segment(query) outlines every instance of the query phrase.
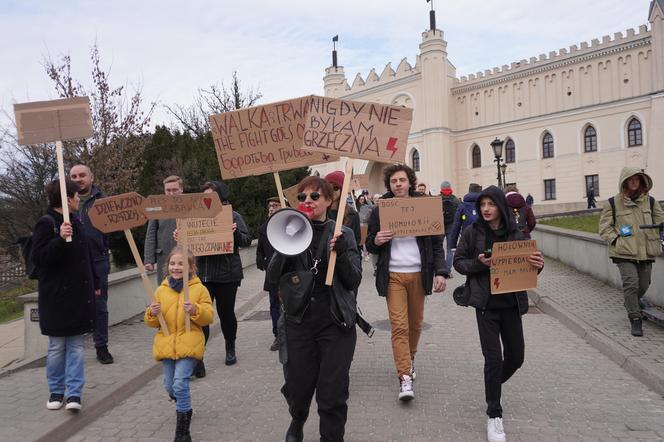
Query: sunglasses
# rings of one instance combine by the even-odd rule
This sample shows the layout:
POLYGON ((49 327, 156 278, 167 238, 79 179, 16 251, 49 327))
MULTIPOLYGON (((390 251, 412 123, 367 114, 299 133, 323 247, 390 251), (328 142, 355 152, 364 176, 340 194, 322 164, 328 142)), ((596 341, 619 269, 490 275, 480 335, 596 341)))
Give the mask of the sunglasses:
POLYGON ((297 197, 298 201, 303 202, 307 199, 307 195, 308 196, 312 199, 311 200, 316 201, 320 198, 321 194, 318 191, 314 191, 309 194, 302 192, 298 193, 297 197))

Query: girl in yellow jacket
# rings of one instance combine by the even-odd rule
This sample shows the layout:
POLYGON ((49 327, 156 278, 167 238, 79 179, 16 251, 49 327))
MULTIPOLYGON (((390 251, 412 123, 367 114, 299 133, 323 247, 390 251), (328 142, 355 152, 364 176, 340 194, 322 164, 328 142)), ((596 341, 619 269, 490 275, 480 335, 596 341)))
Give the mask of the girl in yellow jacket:
POLYGON ((188 258, 190 271, 189 286, 189 301, 184 301, 183 278, 183 261, 184 253, 182 248, 176 247, 168 255, 168 276, 155 292, 156 301, 148 307, 145 313, 145 322, 148 327, 159 328, 158 314, 162 312, 170 335, 165 336, 160 329, 154 337, 153 355, 156 360, 162 361, 164 386, 170 397, 176 401, 177 423, 175 441, 191 441, 189 430, 192 412, 189 380, 198 361, 203 359, 205 342, 202 327, 213 322, 213 310, 210 295, 195 274, 194 256, 188 251, 188 258), (185 312, 189 314, 192 328, 187 333, 185 329, 185 312))

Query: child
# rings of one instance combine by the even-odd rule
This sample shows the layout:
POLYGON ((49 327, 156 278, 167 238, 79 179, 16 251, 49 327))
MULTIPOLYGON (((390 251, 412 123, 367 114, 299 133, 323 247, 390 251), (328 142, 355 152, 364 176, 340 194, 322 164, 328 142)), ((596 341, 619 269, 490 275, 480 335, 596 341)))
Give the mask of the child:
MULTIPOLYGON (((485 394, 488 407, 487 438, 489 442, 506 441, 502 420, 501 387, 523 364, 525 348, 521 316, 528 310, 528 299, 526 291, 522 291, 500 295, 491 295, 490 280, 491 257, 490 252, 495 242, 522 240, 524 236, 514 223, 504 194, 498 187, 490 186, 479 194, 475 209, 481 214, 475 222, 464 230, 454 257, 454 267, 460 273, 467 276, 467 284, 470 290, 468 305, 475 307, 481 346, 485 361, 484 369, 485 394), (501 352, 501 340, 503 347, 501 352)), ((540 272, 544 264, 541 252, 535 251, 526 260, 540 272)))
POLYGON ((164 385, 168 395, 176 401, 177 423, 175 441, 192 441, 189 430, 192 413, 189 380, 198 361, 203 359, 204 351, 204 337, 201 327, 213 323, 213 311, 211 299, 207 290, 195 274, 194 256, 187 251, 190 273, 189 284, 189 301, 184 301, 183 278, 183 262, 184 252, 181 247, 176 247, 170 253, 167 260, 168 266, 168 276, 155 292, 156 301, 147 308, 145 315, 146 326, 159 328, 158 314, 162 312, 170 335, 165 336, 160 329, 155 336, 153 348, 153 355, 156 360, 162 360, 164 385), (191 332, 185 331, 185 312, 189 314, 191 322, 191 332))

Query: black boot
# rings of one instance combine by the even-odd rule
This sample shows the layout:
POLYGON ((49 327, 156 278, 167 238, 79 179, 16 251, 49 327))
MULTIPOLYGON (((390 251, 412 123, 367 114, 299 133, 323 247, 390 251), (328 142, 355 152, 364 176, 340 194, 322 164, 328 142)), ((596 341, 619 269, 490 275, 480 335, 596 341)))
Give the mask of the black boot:
POLYGON ((305 421, 294 419, 293 418, 287 431, 285 441, 288 442, 303 442, 303 428, 305 421))
POLYGON ((226 346, 226 350, 225 365, 230 366, 230 365, 234 365, 237 361, 237 360, 235 352, 235 340, 228 340, 225 344, 226 346))
POLYGON ((638 337, 643 336, 642 325, 642 319, 640 318, 636 318, 634 319, 630 318, 631 326, 631 334, 638 337))
POLYGON ((203 360, 199 360, 194 370, 194 374, 196 378, 203 378, 206 376, 206 372, 205 365, 203 360))
POLYGON ((190 433, 190 426, 192 414, 192 410, 185 412, 176 412, 177 417, 176 430, 174 442, 190 442, 192 441, 190 433))
POLYGON ((96 347, 96 351, 97 359, 100 363, 105 364, 112 364, 114 363, 114 359, 113 357, 108 350, 108 346, 103 346, 99 347, 96 347))

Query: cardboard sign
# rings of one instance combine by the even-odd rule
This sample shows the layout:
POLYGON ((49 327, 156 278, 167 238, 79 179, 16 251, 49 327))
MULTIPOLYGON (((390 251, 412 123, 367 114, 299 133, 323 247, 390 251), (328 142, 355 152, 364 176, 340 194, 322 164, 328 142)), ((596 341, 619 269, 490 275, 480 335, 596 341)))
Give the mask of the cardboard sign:
POLYGON ((368 234, 368 224, 360 224, 361 234, 361 238, 359 246, 360 245, 365 245, 368 234))
POLYGON ((222 206, 222 210, 213 218, 195 218, 177 219, 177 225, 178 233, 187 236, 187 246, 194 256, 201 256, 233 253, 234 247, 234 241, 232 227, 232 208, 230 205, 222 206))
POLYGON ((368 189, 369 185, 369 177, 366 173, 361 175, 356 175, 352 177, 350 185, 351 185, 351 190, 357 190, 368 189))
POLYGON ((416 236, 441 235, 444 233, 443 217, 440 199, 439 197, 410 197, 406 198, 396 198, 382 199, 378 200, 380 219, 380 230, 391 230, 395 237, 416 236))
POLYGON ((310 96, 268 104, 209 116, 211 129, 222 177, 226 179, 263 174, 329 162, 337 161, 338 157, 332 155, 328 152, 320 153, 302 149, 304 132, 304 116, 308 112, 310 96))
POLYGON ((532 253, 536 251, 536 240, 524 240, 522 241, 514 241, 494 243, 492 248, 491 283, 491 294, 497 294, 508 293, 536 288, 537 284, 537 269, 530 264, 527 259, 532 253))
POLYGON ((406 148, 411 125, 413 110, 405 107, 338 99, 327 97, 311 96, 304 123, 305 127, 303 134, 304 148, 329 154, 385 163, 405 163, 406 148))
POLYGON ((174 195, 151 195, 146 198, 144 204, 144 212, 147 219, 167 219, 190 218, 214 218, 222 209, 222 205, 219 196, 215 191, 208 193, 198 193, 174 195))
POLYGON ((144 198, 136 192, 131 192, 96 200, 88 212, 90 220, 95 228, 104 233, 108 233, 125 230, 140 226, 146 223, 147 219, 143 210, 143 206, 144 198))
POLYGON ((300 203, 297 199, 298 192, 297 189, 298 185, 297 184, 295 185, 283 190, 283 192, 284 196, 290 205, 292 207, 296 207, 300 203))
POLYGON ((79 97, 64 99, 17 104, 14 105, 19 145, 28 145, 33 144, 84 139, 93 136, 93 130, 89 99, 88 97, 79 97))

